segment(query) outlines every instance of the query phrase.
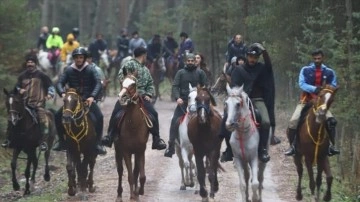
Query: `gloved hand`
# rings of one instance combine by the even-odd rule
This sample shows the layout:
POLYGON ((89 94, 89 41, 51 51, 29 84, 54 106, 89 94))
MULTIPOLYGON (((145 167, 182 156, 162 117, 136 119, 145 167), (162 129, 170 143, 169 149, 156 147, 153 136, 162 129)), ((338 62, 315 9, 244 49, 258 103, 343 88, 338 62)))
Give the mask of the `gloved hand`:
POLYGON ((322 89, 321 87, 316 87, 316 88, 314 92, 315 94, 319 94, 322 89))
POLYGON ((262 52, 266 50, 262 44, 258 43, 256 43, 252 44, 259 48, 262 52))

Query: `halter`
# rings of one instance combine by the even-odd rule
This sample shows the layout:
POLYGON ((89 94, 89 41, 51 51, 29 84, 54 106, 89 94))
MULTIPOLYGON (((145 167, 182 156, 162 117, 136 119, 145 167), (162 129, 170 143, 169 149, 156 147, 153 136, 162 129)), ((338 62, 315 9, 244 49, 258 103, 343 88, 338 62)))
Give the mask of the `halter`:
MULTIPOLYGON (((317 113, 319 110, 320 109, 323 107, 325 107, 326 110, 327 108, 326 104, 321 104, 320 101, 320 97, 319 95, 316 103, 316 106, 314 106, 313 111, 315 113, 317 113)), ((334 93, 334 91, 330 89, 324 89, 321 91, 325 91, 328 92, 332 94, 334 93)))

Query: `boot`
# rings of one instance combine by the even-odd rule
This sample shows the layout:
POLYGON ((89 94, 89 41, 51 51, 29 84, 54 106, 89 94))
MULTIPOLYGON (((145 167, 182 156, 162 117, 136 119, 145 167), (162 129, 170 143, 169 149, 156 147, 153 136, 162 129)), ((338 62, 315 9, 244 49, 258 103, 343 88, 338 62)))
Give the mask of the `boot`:
POLYGON ((58 142, 54 145, 53 150, 56 151, 66 151, 65 141, 64 139, 64 135, 62 133, 58 132, 58 142))
POLYGON ((96 150, 99 156, 100 155, 105 155, 107 153, 105 149, 104 148, 101 143, 102 143, 102 131, 100 132, 101 131, 97 131, 96 136, 96 150))
POLYGON ((270 159, 270 157, 267 150, 268 142, 269 132, 267 130, 263 130, 263 132, 261 132, 262 130, 260 129, 260 142, 258 154, 260 161, 267 163, 270 159))
POLYGON ((173 141, 168 141, 168 149, 165 150, 164 156, 167 157, 172 158, 172 156, 175 152, 175 144, 174 146, 175 142, 173 141))
POLYGON ((10 144, 10 140, 8 138, 0 145, 4 148, 10 147, 9 146, 10 144))
POLYGON ((284 154, 287 156, 292 156, 296 154, 296 149, 295 147, 297 139, 297 131, 296 129, 292 129, 288 128, 287 134, 290 146, 291 147, 287 149, 284 154))
POLYGON ((46 151, 48 150, 48 146, 46 142, 47 141, 47 137, 49 132, 49 128, 48 123, 40 123, 40 128, 42 135, 42 141, 39 146, 40 150, 42 151, 46 151))
POLYGON ((226 162, 234 160, 233 159, 233 155, 231 146, 229 142, 231 134, 228 134, 230 133, 226 131, 225 134, 222 134, 221 137, 224 136, 225 136, 225 142, 227 146, 226 150, 223 152, 220 158, 221 163, 222 162, 226 162))
POLYGON ((331 156, 340 154, 340 151, 334 148, 335 143, 336 127, 337 121, 332 117, 327 119, 326 129, 329 136, 330 142, 331 144, 329 146, 328 156, 331 156))
POLYGON ((109 126, 109 128, 108 135, 104 136, 101 141, 104 146, 111 148, 112 146, 115 135, 115 130, 109 126))
POLYGON ((152 148, 153 149, 161 150, 166 149, 166 145, 164 141, 164 140, 161 139, 159 135, 157 135, 151 134, 153 135, 153 139, 152 148))

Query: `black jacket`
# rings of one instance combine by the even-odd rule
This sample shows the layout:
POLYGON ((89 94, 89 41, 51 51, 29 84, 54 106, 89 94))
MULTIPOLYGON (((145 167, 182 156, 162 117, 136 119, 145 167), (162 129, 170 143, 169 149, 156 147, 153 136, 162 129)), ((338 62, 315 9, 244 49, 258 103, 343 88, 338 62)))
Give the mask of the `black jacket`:
POLYGON ((193 69, 190 69, 186 67, 182 69, 181 69, 176 73, 174 81, 172 87, 172 93, 175 99, 181 98, 184 102, 187 102, 189 93, 189 83, 194 87, 195 87, 199 84, 201 86, 206 86, 208 85, 208 81, 205 72, 202 70, 197 68, 193 69))
POLYGON ((245 56, 247 51, 247 49, 246 45, 242 42, 240 44, 236 44, 235 42, 233 43, 231 43, 228 47, 228 61, 229 65, 231 63, 231 59, 235 56, 237 57, 241 56, 245 56))
POLYGON ((101 80, 99 75, 94 67, 89 65, 86 62, 86 66, 80 71, 71 66, 68 66, 65 71, 61 76, 56 86, 56 89, 60 97, 62 93, 66 93, 64 88, 66 84, 67 84, 69 88, 75 88, 80 95, 81 95, 84 100, 90 97, 97 98, 98 95, 101 90, 102 86, 101 85, 101 80))
POLYGON ((129 39, 125 36, 121 36, 119 37, 118 37, 117 41, 118 55, 120 58, 124 58, 124 57, 128 56, 129 46, 129 39))

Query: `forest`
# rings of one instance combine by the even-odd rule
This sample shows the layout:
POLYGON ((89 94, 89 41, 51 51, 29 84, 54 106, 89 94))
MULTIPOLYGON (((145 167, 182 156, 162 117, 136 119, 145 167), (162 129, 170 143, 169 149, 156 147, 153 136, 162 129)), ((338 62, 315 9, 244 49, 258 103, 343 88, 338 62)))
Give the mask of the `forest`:
MULTIPOLYGON (((187 32, 195 44, 196 51, 204 54, 208 66, 215 77, 219 75, 226 59, 225 55, 228 43, 232 36, 238 33, 242 35, 247 45, 256 42, 262 43, 269 52, 273 65, 276 82, 276 111, 285 111, 290 117, 299 98, 300 91, 297 82, 300 69, 311 61, 311 51, 318 48, 322 49, 325 53, 325 63, 336 71, 339 87, 332 110, 338 121, 336 146, 341 149, 342 154, 332 159, 335 169, 334 174, 343 185, 345 193, 355 199, 360 193, 360 89, 360 31, 360 1, 356 0, 246 0, 199 0, 193 1, 185 0, 68 0, 2 0, 0 4, 0 86, 9 89, 13 87, 17 76, 22 70, 23 59, 27 50, 35 47, 41 26, 58 27, 64 39, 74 26, 79 28, 81 45, 85 46, 92 41, 97 33, 103 34, 110 48, 116 49, 116 40, 122 28, 126 28, 129 32, 138 31, 141 37, 148 41, 155 33, 163 37, 170 31, 174 33, 175 39, 180 40, 179 35, 182 31, 187 32)), ((6 128, 6 115, 5 106, 1 104, 0 131, 3 135, 6 128)), ((4 95, 0 94, 1 103, 3 103, 4 95)), ((0 141, 5 137, 1 134, 0 141)))

